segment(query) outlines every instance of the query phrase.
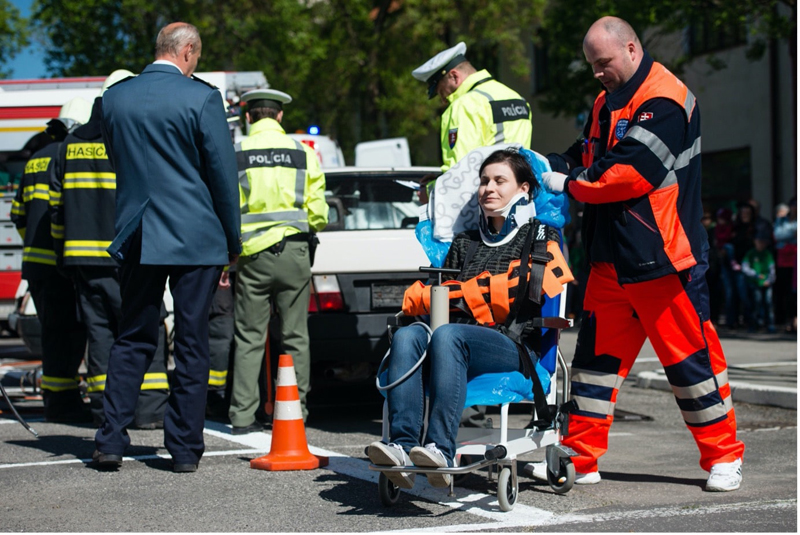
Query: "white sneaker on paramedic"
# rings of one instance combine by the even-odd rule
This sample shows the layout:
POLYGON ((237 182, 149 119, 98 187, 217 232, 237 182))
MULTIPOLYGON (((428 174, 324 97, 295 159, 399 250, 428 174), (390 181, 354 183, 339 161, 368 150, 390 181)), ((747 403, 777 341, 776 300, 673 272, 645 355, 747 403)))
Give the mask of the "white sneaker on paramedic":
MULTIPOLYGON (((438 448, 435 443, 428 443, 424 448, 419 446, 415 447, 410 450, 409 455, 412 461, 416 466, 421 467, 442 468, 450 466, 444 455, 438 448)), ((436 473, 432 474, 428 474, 427 477, 429 484, 434 487, 445 487, 450 485, 451 478, 450 474, 441 474, 436 473)))
POLYGON ((727 463, 719 463, 712 465, 705 489, 706 491, 715 492, 722 492, 731 491, 739 489, 742 481, 742 459, 736 459, 735 461, 727 463))
MULTIPOLYGON (((545 461, 528 463, 523 468, 523 473, 528 476, 540 480, 547 481, 547 465, 545 461)), ((598 471, 586 473, 576 473, 575 484, 582 485, 596 484, 601 481, 601 477, 598 471)))
MULTIPOLYGON (((409 466, 411 463, 402 446, 394 443, 387 444, 378 441, 371 443, 368 449, 368 456, 371 462, 378 466, 409 466)), ((383 472, 396 487, 409 489, 413 488, 416 474, 412 473, 398 472, 383 472)))

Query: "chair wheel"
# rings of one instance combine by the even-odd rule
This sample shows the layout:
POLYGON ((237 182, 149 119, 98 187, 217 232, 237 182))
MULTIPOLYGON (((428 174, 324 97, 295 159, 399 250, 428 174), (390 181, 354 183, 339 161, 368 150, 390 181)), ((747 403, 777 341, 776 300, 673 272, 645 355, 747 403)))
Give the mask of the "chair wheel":
POLYGON ((396 504, 399 498, 400 492, 400 488, 394 485, 385 474, 381 472, 379 476, 378 484, 379 488, 379 494, 381 502, 385 507, 390 507, 396 504))
POLYGON ((512 483, 511 468, 505 467, 501 469, 498 478, 498 489, 497 493, 500 509, 505 512, 512 510, 517 500, 519 489, 517 484, 512 483))
POLYGON ((547 474, 548 482, 551 488, 558 494, 566 494, 573 486, 575 481, 576 473, 575 468, 572 462, 569 458, 559 458, 559 469, 557 474, 552 474, 548 466, 547 474))

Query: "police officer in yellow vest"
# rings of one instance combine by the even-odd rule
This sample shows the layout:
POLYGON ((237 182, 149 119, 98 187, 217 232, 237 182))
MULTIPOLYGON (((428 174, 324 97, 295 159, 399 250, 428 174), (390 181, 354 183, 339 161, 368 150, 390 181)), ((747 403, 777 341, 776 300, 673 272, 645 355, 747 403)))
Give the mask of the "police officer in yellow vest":
MULTIPOLYGON (((115 236, 115 224, 116 174, 106 152, 101 130, 102 118, 102 96, 95 100, 90 120, 67 136, 61 146, 58 171, 50 180, 50 207, 52 222, 52 233, 60 261, 73 279, 77 293, 80 316, 86 326, 89 345, 87 360, 87 382, 92 416, 96 425, 101 426, 104 420, 103 398, 111 346, 120 333, 119 326, 122 310, 118 265, 106 250, 115 236)), ((159 332, 159 344, 156 354, 144 377, 134 419, 135 427, 147 429, 161 428, 168 396, 166 329, 162 326, 159 332)), ((134 75, 128 70, 117 70, 106 79, 100 94, 115 83, 134 75)), ((166 317, 166 309, 162 306, 162 319, 166 317)))
POLYGON ((42 361, 43 372, 41 386, 43 395, 45 420, 57 422, 86 422, 92 420, 80 394, 78 371, 86 346, 86 331, 76 315, 76 297, 72 281, 57 268, 57 259, 50 228, 49 203, 49 179, 56 171, 59 146, 70 131, 89 120, 92 105, 77 96, 63 106, 57 119, 50 120, 45 131, 52 139, 51 143, 38 150, 26 164, 15 198, 12 203, 11 217, 24 241, 22 277, 27 280, 41 326, 42 361))
POLYGON ((235 146, 239 171, 243 250, 238 262, 235 295, 235 349, 232 398, 229 414, 234 434, 244 434, 262 429, 254 419, 259 402, 258 375, 263 360, 271 303, 281 319, 281 351, 293 357, 304 420, 307 415, 306 401, 310 378, 310 357, 307 322, 311 275, 310 238, 327 225, 328 207, 324 196, 325 178, 313 149, 287 136, 280 124, 283 117, 282 106, 293 100, 285 93, 274 90, 254 90, 244 94, 241 99, 247 106, 247 120, 252 125, 248 138, 235 146))
POLYGON ((467 47, 463 41, 455 46, 439 53, 412 72, 413 77, 428 84, 428 97, 433 98, 438 94, 445 104, 450 103, 441 118, 442 172, 446 171, 470 151, 479 147, 503 143, 520 143, 526 148, 530 148, 532 131, 530 106, 518 93, 496 80, 485 70, 477 71, 465 57, 467 47))

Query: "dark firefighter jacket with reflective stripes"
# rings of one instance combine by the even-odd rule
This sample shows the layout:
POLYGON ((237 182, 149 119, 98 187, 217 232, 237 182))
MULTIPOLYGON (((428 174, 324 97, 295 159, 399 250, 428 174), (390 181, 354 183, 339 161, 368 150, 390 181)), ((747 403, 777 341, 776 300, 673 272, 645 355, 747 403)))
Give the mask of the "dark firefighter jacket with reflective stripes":
POLYGON ((59 159, 59 172, 51 183, 52 232, 56 242, 57 253, 63 256, 64 266, 82 265, 117 266, 106 250, 115 236, 114 218, 115 212, 116 176, 102 139, 99 109, 96 103, 91 120, 77 129, 65 139, 60 148, 59 159))
POLYGON ((42 279, 53 276, 53 271, 56 265, 56 255, 50 229, 49 200, 49 183, 57 165, 59 143, 54 142, 37 151, 26 164, 16 195, 12 203, 11 218, 23 239, 23 254, 22 277, 28 280, 42 279))
POLYGON ((318 159, 313 149, 287 136, 278 122, 270 118, 264 118, 253 124, 249 136, 235 146, 238 166, 243 250, 242 254, 246 256, 255 254, 279 242, 286 236, 303 232, 318 232, 327 225, 328 207, 325 197, 325 178, 320 168, 318 159))
POLYGON ((662 65, 654 62, 647 53, 633 78, 612 94, 604 92, 596 99, 591 117, 584 131, 584 138, 575 143, 564 156, 560 165, 550 155, 554 170, 564 170, 564 160, 572 164, 566 188, 570 196, 585 203, 583 233, 590 262, 613 262, 621 283, 642 282, 685 270, 707 259, 707 235, 700 222, 702 216, 700 150, 700 113, 694 96, 687 87, 662 65))
POLYGON ((529 104, 516 92, 492 78, 486 70, 481 70, 470 75, 448 98, 450 104, 443 114, 441 121, 441 142, 443 162, 442 171, 446 171, 473 149, 480 147, 504 143, 520 143, 525 148, 530 148, 532 133, 531 113, 529 104))

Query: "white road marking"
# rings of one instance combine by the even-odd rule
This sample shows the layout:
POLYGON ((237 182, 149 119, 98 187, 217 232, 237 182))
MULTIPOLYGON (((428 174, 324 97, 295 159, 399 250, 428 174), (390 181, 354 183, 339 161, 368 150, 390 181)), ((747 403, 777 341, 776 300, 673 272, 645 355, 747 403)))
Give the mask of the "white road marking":
POLYGON ((796 500, 776 500, 761 502, 747 502, 735 504, 721 504, 688 508, 684 506, 668 507, 653 509, 587 514, 552 515, 546 518, 538 518, 523 522, 518 522, 510 517, 516 517, 519 505, 515 506, 512 512, 502 514, 504 519, 501 523, 468 524, 445 526, 439 526, 428 528, 390 531, 389 533, 420 532, 468 532, 519 527, 531 527, 567 524, 608 522, 624 520, 635 520, 647 518, 659 518, 681 516, 720 514, 732 511, 739 511, 745 508, 749 511, 764 511, 780 509, 796 509, 797 504, 796 500))
MULTIPOLYGON (((40 466, 60 465, 69 464, 86 464, 92 461, 92 459, 67 459, 65 460, 24 463, 20 463, 0 464, 0 469, 40 466)), ((266 453, 266 450, 252 449, 241 449, 237 450, 232 450, 205 452, 203 456, 207 457, 231 455, 244 455, 266 453)), ((154 454, 135 456, 124 456, 122 461, 136 461, 156 459, 160 458, 165 459, 171 459, 171 455, 167 453, 163 454, 154 454)))

